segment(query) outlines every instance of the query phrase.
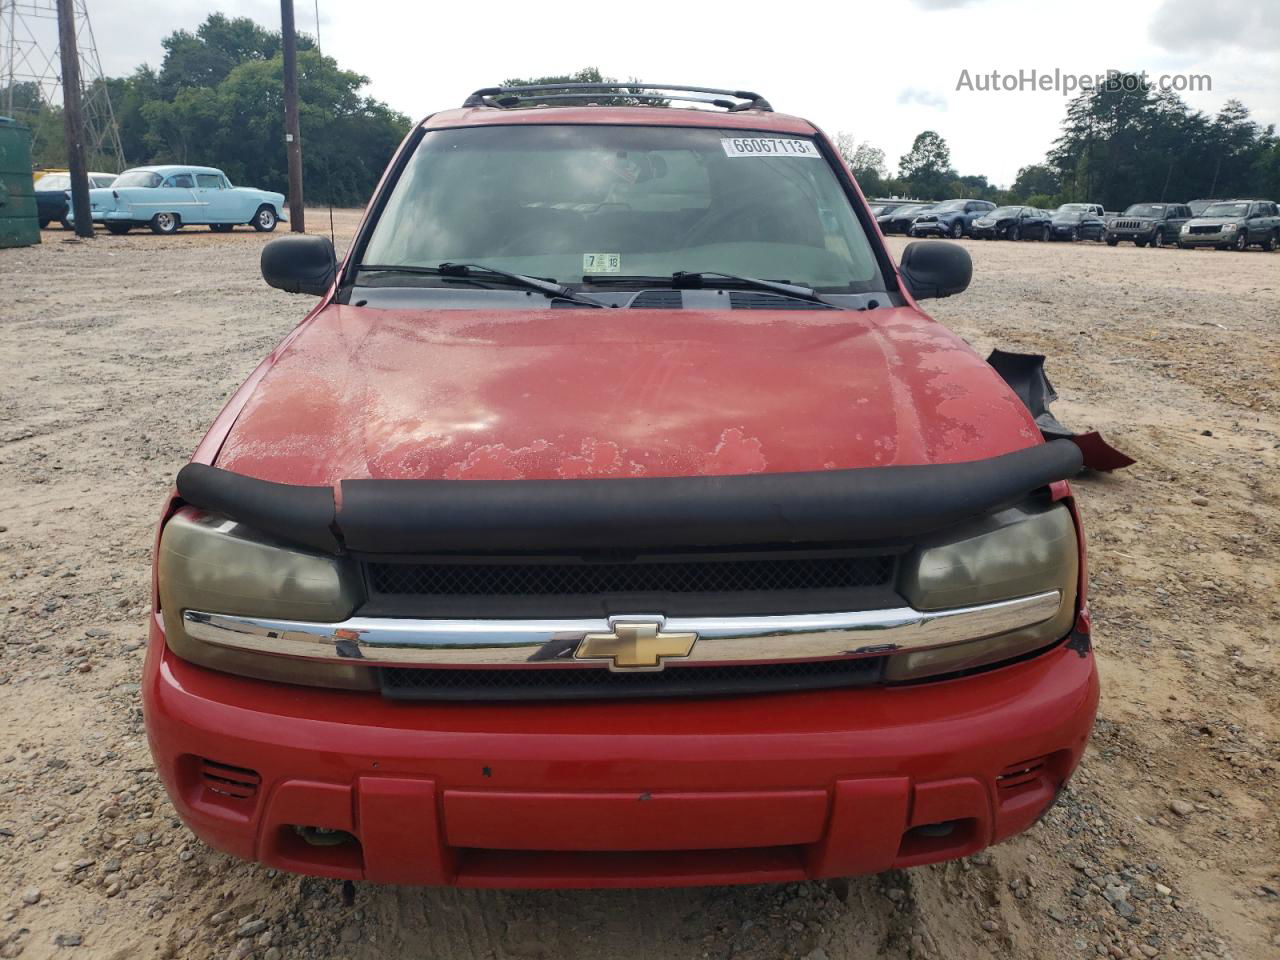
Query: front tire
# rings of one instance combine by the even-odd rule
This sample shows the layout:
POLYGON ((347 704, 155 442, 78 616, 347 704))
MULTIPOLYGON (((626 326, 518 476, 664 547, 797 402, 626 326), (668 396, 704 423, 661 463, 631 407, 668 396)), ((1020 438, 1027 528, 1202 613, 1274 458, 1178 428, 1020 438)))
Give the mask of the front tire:
POLYGON ((114 235, 126 235, 130 230, 132 225, 128 223, 115 223, 109 222, 105 225, 108 232, 114 235))
POLYGON ((1021 238, 1021 232, 1018 226, 1014 225, 1008 229, 1007 235, 1007 239, 1011 241, 1019 241, 1021 238))
POLYGON ((178 216, 173 213, 162 212, 154 215, 149 224, 150 228, 153 233, 160 235, 171 235, 177 232, 180 222, 178 216))
POLYGON ((951 231, 951 236, 955 239, 959 239, 963 237, 964 231, 964 227, 961 221, 957 220, 952 226, 951 231))
POLYGON ((1119 241, 1118 238, 1112 236, 1108 236, 1104 239, 1108 246, 1114 247, 1117 246, 1119 241))
POLYGON ((1051 232, 1050 226, 1046 225, 1042 227, 1041 237, 1040 238, 1042 242, 1047 242, 1050 240, 1051 232))
POLYGON ((1245 252, 1249 244, 1246 230, 1241 228, 1231 248, 1238 252, 1245 252))
POLYGON ((1162 229, 1157 229, 1151 241, 1151 246, 1157 248, 1163 248, 1166 244, 1164 233, 1162 229))
POLYGON ((1072 227, 1070 238, 1071 242, 1079 242, 1081 239, 1081 232, 1079 227, 1072 227))
POLYGON ((274 230, 278 222, 278 218, 275 212, 270 206, 264 205, 255 213, 252 223, 255 229, 260 232, 270 232, 274 230))
POLYGON ((1135 239, 1134 242, 1135 246, 1139 248, 1146 248, 1148 241, 1139 239, 1135 239))

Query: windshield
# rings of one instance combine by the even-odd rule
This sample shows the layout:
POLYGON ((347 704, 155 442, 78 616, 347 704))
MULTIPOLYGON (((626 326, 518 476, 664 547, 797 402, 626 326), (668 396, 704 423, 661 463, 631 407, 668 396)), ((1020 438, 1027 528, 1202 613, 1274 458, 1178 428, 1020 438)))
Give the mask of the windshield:
POLYGON ((966 203, 966 200, 954 200, 937 204, 931 208, 931 212, 963 211, 966 203))
POLYGON ((1078 221, 1083 219, 1086 215, 1086 211, 1079 209, 1074 209, 1064 210, 1060 208, 1054 215, 1054 220, 1065 221, 1078 221))
POLYGON ((1249 203, 1214 203, 1207 207, 1202 214, 1206 217, 1243 217, 1247 215, 1249 203))
POLYGON ((1068 203, 1060 206, 1056 211, 1057 214, 1078 213, 1088 212, 1089 205, 1081 203, 1068 203))
POLYGON ((115 181, 112 186, 116 188, 129 187, 157 187, 161 182, 161 176, 151 171, 137 169, 125 171, 115 181))
POLYGON ((66 174, 49 174, 41 177, 34 185, 34 189, 42 191, 64 191, 71 189, 70 176, 66 174))
POLYGON ((988 217, 995 218, 1017 217, 1023 208, 1016 206, 1003 207, 999 208, 985 215, 988 217))
POLYGON ((1165 209, 1165 205, 1161 204, 1134 204, 1125 210, 1123 216, 1136 217, 1160 217, 1163 213, 1165 209))
POLYGON ((782 280, 831 292, 884 290, 871 247, 834 173, 811 140, 706 128, 581 125, 513 125, 428 131, 410 158, 371 234, 361 260, 363 264, 430 267, 449 261, 478 264, 575 285, 597 275, 668 276, 678 271, 728 273, 782 280))

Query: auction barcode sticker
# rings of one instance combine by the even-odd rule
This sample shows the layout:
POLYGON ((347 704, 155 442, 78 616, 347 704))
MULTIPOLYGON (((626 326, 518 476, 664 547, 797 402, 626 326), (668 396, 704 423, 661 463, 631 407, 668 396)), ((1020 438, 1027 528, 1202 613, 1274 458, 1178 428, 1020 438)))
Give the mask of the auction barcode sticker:
POLYGON ((767 157, 784 156, 822 158, 813 141, 800 139, 753 138, 724 138, 720 141, 727 157, 767 157))

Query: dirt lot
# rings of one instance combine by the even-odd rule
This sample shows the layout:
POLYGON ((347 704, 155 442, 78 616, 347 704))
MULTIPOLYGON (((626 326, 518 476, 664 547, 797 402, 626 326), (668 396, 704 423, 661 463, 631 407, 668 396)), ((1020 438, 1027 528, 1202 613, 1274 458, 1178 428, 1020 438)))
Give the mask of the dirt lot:
MULTIPOLYGON (((1092 748, 1061 804, 1031 833, 964 862, 837 883, 665 892, 486 893, 358 887, 353 907, 342 906, 339 885, 250 867, 208 850, 179 823, 149 766, 138 695, 153 526, 166 487, 228 395, 311 304, 266 288, 257 272, 262 235, 189 230, 169 239, 145 234, 70 244, 54 229, 41 247, 0 254, 0 588, 0 957, 516 958, 709 958, 1270 957, 1280 956, 1280 692, 1277 687, 1280 407, 1280 254, 1191 252, 1082 244, 970 243, 977 275, 968 294, 930 307, 984 352, 995 346, 1049 354, 1061 420, 1079 429, 1097 428, 1140 462, 1128 471, 1076 484, 1091 535, 1092 592, 1104 697, 1092 748)), ((338 213, 340 246, 358 215, 338 213)))

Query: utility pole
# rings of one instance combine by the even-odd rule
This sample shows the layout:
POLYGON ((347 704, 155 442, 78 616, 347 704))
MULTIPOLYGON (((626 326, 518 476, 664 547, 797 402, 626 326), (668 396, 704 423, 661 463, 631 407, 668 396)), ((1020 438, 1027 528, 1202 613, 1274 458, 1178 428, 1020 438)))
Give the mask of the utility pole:
POLYGON ((288 195, 290 227, 293 232, 305 232, 303 202, 302 165, 299 116, 296 53, 296 34, 293 5, 293 0, 281 0, 284 110, 288 168, 288 195))
POLYGON ((94 235, 88 193, 88 183, 84 144, 84 126, 82 110, 79 59, 76 37, 73 0, 57 0, 57 6, 65 130, 76 236, 91 239, 94 235))

